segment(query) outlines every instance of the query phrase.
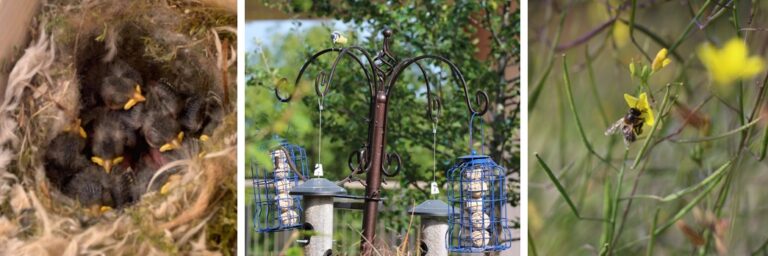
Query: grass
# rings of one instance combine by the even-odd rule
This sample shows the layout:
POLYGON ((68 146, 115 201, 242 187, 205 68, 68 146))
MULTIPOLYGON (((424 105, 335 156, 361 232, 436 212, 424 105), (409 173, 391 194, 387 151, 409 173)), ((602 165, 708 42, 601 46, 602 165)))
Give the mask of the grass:
POLYGON ((530 75, 532 79, 529 130, 529 150, 533 152, 529 172, 529 252, 534 255, 589 254, 612 255, 635 255, 722 254, 733 255, 766 254, 768 236, 760 227, 767 225, 765 204, 768 200, 764 186, 766 166, 763 162, 768 146, 768 129, 760 117, 765 105, 765 88, 768 78, 765 71, 729 85, 720 86, 711 81, 709 73, 699 60, 697 50, 703 41, 719 45, 733 37, 745 37, 750 54, 757 54, 767 37, 745 27, 763 29, 768 26, 761 14, 768 9, 767 3, 737 1, 721 4, 710 1, 692 1, 685 4, 690 15, 679 15, 680 5, 669 2, 653 3, 633 1, 606 2, 556 1, 558 6, 542 3, 532 3, 528 12, 547 14, 530 17, 530 75), (637 141, 625 147, 619 142, 621 135, 604 136, 603 132, 615 121, 623 117, 628 108, 622 94, 637 95, 642 92, 651 96, 650 104, 655 114, 654 126, 645 126, 637 141), (641 70, 663 46, 669 48, 672 65, 643 75, 641 70), (627 30, 604 28, 606 22, 624 25, 627 30), (637 66, 634 76, 627 67, 631 61, 637 66))

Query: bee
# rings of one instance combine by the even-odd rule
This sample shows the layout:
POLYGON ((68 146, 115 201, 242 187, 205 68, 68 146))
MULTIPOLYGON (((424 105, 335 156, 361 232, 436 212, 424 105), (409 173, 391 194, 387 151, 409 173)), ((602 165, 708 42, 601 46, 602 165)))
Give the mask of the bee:
POLYGON ((644 113, 637 108, 630 108, 625 116, 621 118, 605 131, 605 135, 608 136, 616 133, 620 131, 622 132, 625 144, 628 145, 636 140, 637 136, 642 134, 643 131, 644 119, 640 116, 644 113))

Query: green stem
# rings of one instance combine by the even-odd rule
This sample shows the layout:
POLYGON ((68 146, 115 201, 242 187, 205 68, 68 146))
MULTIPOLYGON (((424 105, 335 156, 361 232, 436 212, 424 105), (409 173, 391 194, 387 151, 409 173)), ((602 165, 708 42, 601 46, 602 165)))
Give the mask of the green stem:
POLYGON ((671 85, 667 84, 665 94, 660 110, 659 115, 657 116, 653 126, 652 127, 649 135, 645 139, 642 146, 635 159, 633 165, 632 163, 631 169, 635 169, 639 163, 641 158, 643 157, 650 143, 651 139, 655 133, 660 123, 662 118, 665 114, 664 109, 666 109, 670 96, 670 86, 671 85))
POLYGON ((679 143, 697 143, 702 142, 711 141, 724 138, 732 135, 737 134, 743 131, 744 132, 752 126, 756 124, 760 121, 760 118, 758 118, 753 121, 740 127, 730 131, 717 135, 701 138, 687 139, 677 140, 674 142, 679 143))
POLYGON ((553 183, 558 191, 565 200, 568 205, 576 217, 580 219, 589 220, 600 221, 604 221, 603 219, 591 218, 586 218, 581 216, 578 210, 573 202, 566 192, 564 188, 559 181, 550 168, 539 155, 538 153, 534 153, 535 156, 538 162, 543 168, 545 172, 550 179, 553 183))
POLYGON ((629 30, 630 38, 634 46, 643 54, 646 59, 650 62, 652 61, 651 57, 648 54, 639 44, 634 36, 635 20, 637 4, 637 0, 632 0, 631 5, 632 3, 631 12, 630 10, 629 30))
POLYGON ((573 115, 582 141, 589 152, 590 152, 602 161, 611 167, 617 170, 617 168, 612 165, 609 160, 603 157, 596 152, 587 138, 579 116, 576 107, 573 96, 571 83, 570 76, 568 69, 567 60, 566 55, 563 55, 563 69, 565 86, 568 100, 569 106, 573 115))
POLYGON ((669 51, 673 51, 679 47, 680 45, 687 37, 694 25, 697 24, 699 18, 703 15, 704 11, 708 8, 712 1, 708 0, 704 3, 704 4, 698 11, 694 17, 693 17, 684 30, 684 31, 672 45, 670 46, 669 51))
MULTIPOLYGON (((626 167, 626 165, 622 164, 617 179, 617 185, 613 196, 611 214, 609 220, 611 226, 609 250, 612 250, 614 246, 617 241, 614 239, 614 235, 616 232, 616 225, 617 221, 616 221, 618 213, 618 207, 620 200, 620 196, 623 184, 623 180, 626 167)), ((628 154, 628 150, 626 150, 624 156, 622 163, 627 162, 626 161, 628 154)))
POLYGON ((602 99, 599 94, 596 83, 596 80, 594 75, 594 71, 592 63, 592 58, 590 58, 589 53, 588 47, 585 47, 585 55, 588 72, 592 92, 594 99, 597 104, 598 110, 600 114, 603 121, 603 125, 607 128, 610 124, 610 121, 607 116, 606 112, 601 103, 602 99))
POLYGON ((532 91, 529 98, 529 112, 533 110, 536 104, 545 84, 548 77, 553 67, 555 59, 554 56, 556 48, 559 42, 562 30, 566 15, 567 11, 564 11, 560 17, 559 25, 557 30, 550 50, 550 54, 547 59, 549 60, 545 69, 544 74, 540 77, 532 91))
POLYGON ((651 228, 651 235, 649 239, 648 245, 647 247, 646 256, 650 256, 653 255, 653 251, 655 240, 655 233, 652 231, 656 229, 656 227, 658 220, 660 209, 658 208, 657 207, 654 217, 651 228))
MULTIPOLYGON (((643 195, 633 197, 631 198, 644 199, 653 199, 663 203, 669 202, 678 199, 684 195, 697 190, 710 184, 715 181, 720 179, 725 173, 727 169, 731 165, 731 161, 728 161, 713 173, 703 180, 697 184, 693 186, 683 189, 668 195, 662 198, 657 196, 647 195, 643 196, 643 195)), ((628 199, 630 198, 622 198, 622 200, 628 199)))
MULTIPOLYGON (((601 236, 599 247, 602 249, 600 255, 605 255, 608 249, 609 243, 612 239, 613 235, 613 224, 609 221, 603 222, 603 232, 601 236)), ((611 212, 613 208, 611 197, 611 185, 610 181, 606 179, 604 186, 604 188, 603 217, 604 215, 606 219, 613 215, 611 212)))
POLYGON ((654 230, 653 235, 658 235, 660 234, 673 225, 686 214, 692 209, 716 187, 722 179, 718 179, 714 182, 684 207, 680 210, 664 225, 654 230))
POLYGON ((554 184, 559 193, 561 194, 577 218, 580 218, 580 215, 577 209, 561 184, 548 165, 541 158, 538 153, 534 153, 535 156, 540 165, 544 168, 545 172, 550 179, 554 184))
POLYGON ((531 234, 531 232, 529 228, 528 235, 528 239, 529 247, 531 255, 536 256, 538 255, 537 252, 533 237, 531 234))

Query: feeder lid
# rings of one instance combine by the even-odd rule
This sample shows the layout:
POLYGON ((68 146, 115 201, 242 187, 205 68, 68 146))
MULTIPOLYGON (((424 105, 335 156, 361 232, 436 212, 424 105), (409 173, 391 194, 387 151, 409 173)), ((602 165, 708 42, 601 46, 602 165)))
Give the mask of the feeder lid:
POLYGON ((436 217, 445 217, 449 216, 450 212, 450 206, 444 202, 440 200, 428 200, 416 206, 409 209, 407 213, 421 216, 436 217))
POLYGON ((482 155, 470 154, 472 155, 467 155, 459 157, 457 158, 462 162, 470 162, 473 164, 497 164, 487 155, 482 155))
POLYGON ((347 194, 347 190, 343 188, 328 180, 324 178, 313 178, 295 187, 291 190, 290 194, 294 195, 311 196, 332 196, 344 194, 347 194))

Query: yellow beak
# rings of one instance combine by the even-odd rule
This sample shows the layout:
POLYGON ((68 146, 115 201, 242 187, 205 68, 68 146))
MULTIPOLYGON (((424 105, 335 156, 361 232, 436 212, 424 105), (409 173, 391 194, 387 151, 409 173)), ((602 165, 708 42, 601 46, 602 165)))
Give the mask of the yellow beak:
POLYGON ((79 131, 79 135, 83 138, 85 138, 83 139, 87 138, 87 134, 83 128, 82 127, 78 127, 79 131))
POLYGON ((160 147, 159 152, 164 152, 180 148, 184 137, 184 132, 179 132, 179 133, 176 138, 171 141, 172 142, 167 143, 160 147))
POLYGON ((108 159, 106 160, 100 157, 96 156, 92 157, 90 160, 103 168, 107 174, 111 173, 112 167, 121 163, 124 159, 122 156, 114 158, 115 159, 108 159))
POLYGON ((83 138, 87 138, 87 134, 81 125, 81 119, 76 119, 74 123, 70 126, 66 127, 64 130, 65 132, 69 132, 73 130, 73 129, 78 131, 79 135, 83 138))
POLYGON ((199 140, 203 142, 206 142, 211 138, 207 135, 204 134, 200 136, 199 139, 199 140))
POLYGON ((134 93, 131 98, 127 101, 123 107, 124 110, 128 110, 130 109, 138 103, 146 101, 146 98, 142 95, 140 86, 137 84, 135 87, 134 93))

